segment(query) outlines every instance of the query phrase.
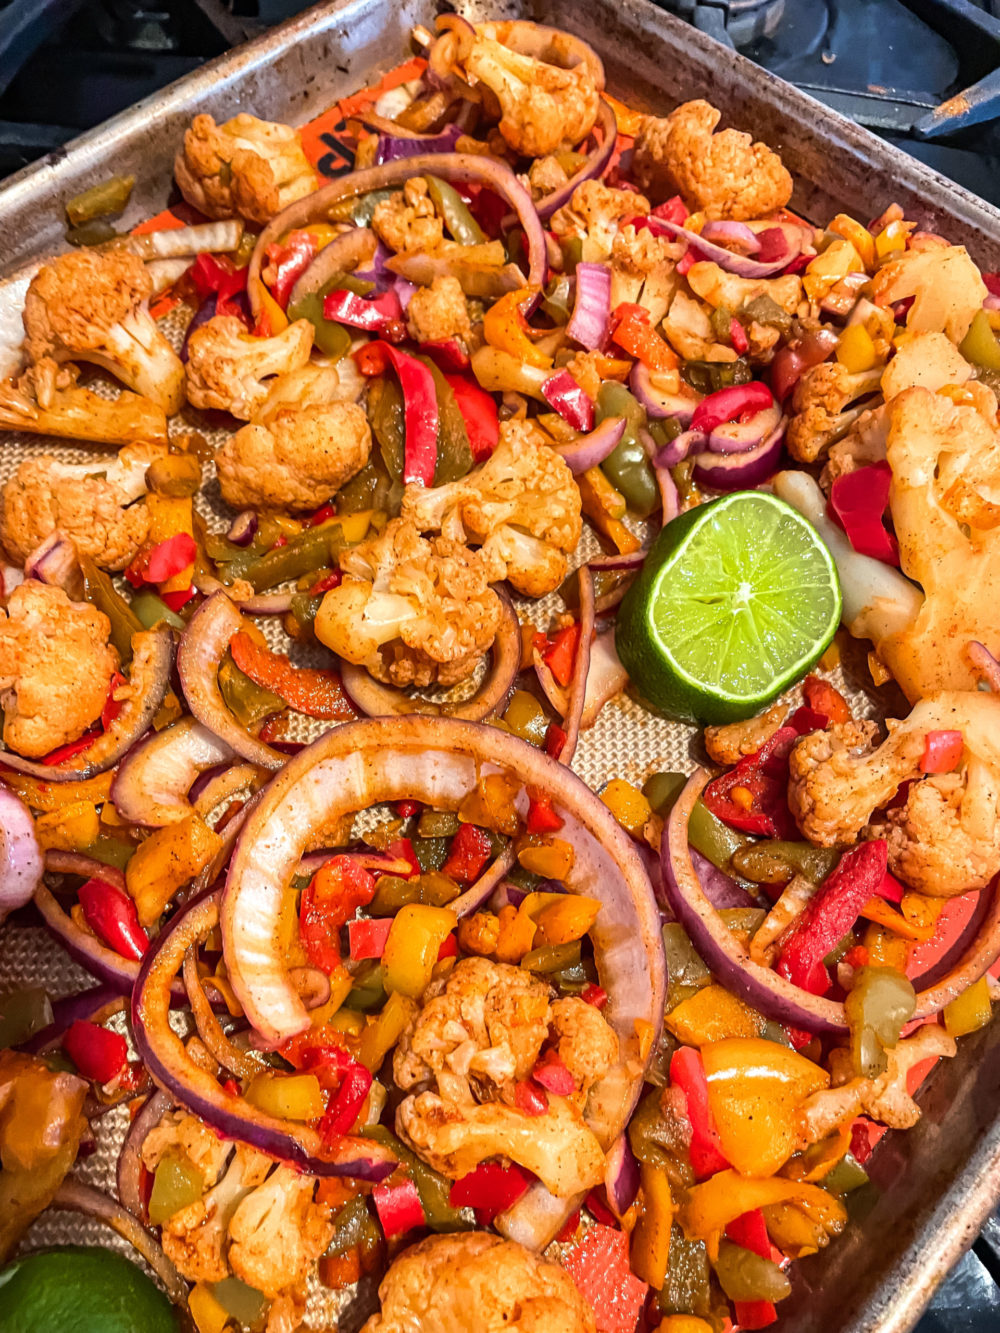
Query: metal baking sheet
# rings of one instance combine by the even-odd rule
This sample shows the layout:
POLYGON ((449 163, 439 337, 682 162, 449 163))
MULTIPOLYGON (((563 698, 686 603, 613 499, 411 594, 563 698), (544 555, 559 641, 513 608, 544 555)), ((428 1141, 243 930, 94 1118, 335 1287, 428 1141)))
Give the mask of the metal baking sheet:
MULTIPOLYGON (((644 0, 545 0, 483 4, 462 0, 453 7, 470 18, 528 18, 565 28, 589 40, 604 59, 610 90, 631 105, 659 113, 688 98, 706 96, 723 111, 724 121, 750 130, 779 150, 797 181, 793 205, 817 223, 842 209, 865 219, 895 200, 928 228, 966 245, 984 268, 1000 268, 1000 212, 644 0)), ((852 1227, 828 1251, 794 1265, 793 1290, 778 1327, 797 1333, 903 1333, 914 1325, 936 1286, 972 1240, 1000 1195, 1000 1024, 963 1039, 958 1059, 940 1064, 919 1094, 924 1116, 914 1131, 886 1135, 871 1162, 872 1187, 854 1196, 852 1227)), ((223 119, 242 110, 300 125, 406 58, 413 24, 432 25, 436 10, 432 0, 334 0, 226 55, 11 178, 0 192, 3 279, 63 245, 63 201, 112 172, 134 172, 138 181, 124 222, 133 225, 170 202, 172 160, 191 116, 204 111, 223 119)), ((614 774, 636 779, 657 768, 691 767, 694 739, 690 730, 651 719, 627 700, 605 709, 595 729, 583 737, 575 768, 597 787, 614 774)), ((86 986, 86 975, 66 961, 38 928, 6 927, 0 935, 0 992, 35 980, 51 985, 56 995, 86 986)), ((81 1219, 49 1213, 29 1233, 32 1246, 73 1238, 90 1243, 116 1243, 107 1231, 81 1219)), ((116 1111, 99 1123, 98 1150, 79 1166, 81 1176, 108 1186, 125 1115, 116 1111)), ((0 482, 27 452, 53 452, 45 440, 0 436, 0 482)), ((855 704, 870 714, 878 703, 855 690, 855 704)))

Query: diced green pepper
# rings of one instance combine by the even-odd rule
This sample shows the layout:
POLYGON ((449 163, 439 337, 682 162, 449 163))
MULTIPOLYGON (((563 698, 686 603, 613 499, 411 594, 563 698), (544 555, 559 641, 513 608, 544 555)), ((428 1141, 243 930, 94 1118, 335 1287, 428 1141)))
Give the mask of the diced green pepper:
POLYGON ((569 321, 571 314, 571 301, 572 283, 569 274, 563 273, 554 275, 546 285, 541 303, 541 309, 557 324, 564 324, 569 321))
POLYGON ((710 394, 724 388, 747 383, 753 378, 752 370, 748 362, 742 357, 730 362, 713 362, 692 360, 681 363, 680 376, 699 393, 710 394))
POLYGON ((836 847, 827 848, 817 847, 807 842, 769 840, 761 843, 748 843, 734 851, 731 860, 732 869, 744 878, 758 884, 785 884, 797 873, 816 884, 822 883, 840 860, 841 850, 836 847))
POLYGON ((261 1325, 269 1307, 269 1302, 262 1293, 235 1277, 229 1277, 211 1285, 212 1294, 219 1303, 240 1326, 247 1329, 254 1329, 261 1325))
POLYGON ((366 408, 370 427, 379 447, 382 460, 389 475, 396 483, 401 481, 404 468, 405 444, 405 406, 402 391, 397 380, 390 375, 373 379, 369 386, 366 408))
POLYGON ((869 1175, 851 1153, 847 1153, 833 1168, 829 1174, 824 1178, 822 1184, 824 1188, 835 1193, 844 1194, 851 1192, 869 1183, 869 1175))
POLYGON ((372 916, 384 916, 395 915, 402 907, 411 903, 420 903, 435 906, 445 906, 459 895, 458 886, 446 876, 430 873, 409 879, 393 876, 380 876, 374 897, 366 910, 372 916))
POLYGON ((163 622, 176 630, 184 631, 187 623, 152 591, 145 589, 136 594, 131 601, 131 609, 143 628, 150 629, 163 622))
POLYGON ((429 197, 447 229, 456 242, 466 246, 486 243, 485 235, 456 189, 449 183, 433 175, 426 175, 426 179, 429 197))
POLYGON ((287 704, 279 696, 254 682, 241 671, 227 652, 220 667, 218 676, 220 689, 226 705, 244 727, 252 728, 265 718, 286 709, 287 704))
POLYGON ((447 859, 449 847, 449 839, 442 837, 416 838, 412 844, 418 862, 422 872, 439 871, 447 859))
POLYGON ((660 772, 650 775, 643 784, 642 791, 655 813, 666 819, 687 782, 687 775, 677 772, 660 772))
POLYGON ((710 1282, 710 1267, 704 1242, 687 1238, 680 1226, 675 1223, 672 1228, 667 1278, 657 1300, 663 1314, 689 1314, 704 1318, 708 1317, 712 1308, 712 1298, 710 1282))
POLYGON ((262 592, 336 562, 340 552, 346 545, 340 523, 334 519, 314 527, 308 528, 290 538, 285 546, 272 550, 261 556, 244 551, 227 564, 226 577, 229 581, 243 579, 250 583, 255 592, 262 592))
POLYGON ((66 203, 65 210, 68 221, 76 228, 95 219, 122 212, 128 202, 135 182, 135 176, 116 175, 94 185, 74 196, 66 203))
POLYGON ((300 298, 288 306, 287 315, 291 321, 305 319, 313 326, 315 346, 326 356, 335 361, 339 361, 349 352, 352 339, 349 332, 345 326, 335 321, 326 319, 323 313, 323 296, 318 292, 310 292, 300 298))
POLYGON ((84 579, 84 594, 87 600, 109 618, 111 626, 110 638, 119 655, 122 665, 127 665, 132 660, 132 636, 144 628, 129 604, 117 591, 108 575, 99 569, 91 557, 81 554, 79 560, 84 579))
POLYGON ((713 1267, 721 1287, 731 1301, 780 1301, 789 1295, 791 1289, 789 1280, 776 1263, 729 1241, 722 1240, 713 1267))
POLYGON ((453 837, 459 831, 460 822, 456 813, 452 811, 441 811, 425 810, 420 815, 417 825, 417 836, 422 839, 453 837))
POLYGON ((566 944, 556 945, 548 945, 529 951, 521 960, 520 966, 526 970, 542 973, 560 973, 574 968, 579 964, 581 955, 581 942, 577 940, 566 944))
POLYGON ((42 987, 29 987, 9 993, 0 998, 0 1049, 12 1047, 28 1040, 53 1022, 52 1006, 48 995, 42 987))
POLYGON ((136 844, 110 835, 101 834, 96 841, 85 849, 85 854, 103 864, 124 870, 136 849, 136 844))
POLYGON ((976 311, 967 334, 961 343, 959 349, 964 358, 975 365, 1000 373, 1000 345, 990 325, 986 311, 981 309, 976 311))
POLYGON ((762 325, 778 329, 782 335, 787 335, 791 330, 793 317, 770 297, 762 294, 746 304, 740 312, 741 321, 745 323, 755 322, 762 325))
POLYGON ((356 1247, 360 1247, 362 1255, 370 1254, 377 1249, 381 1241, 381 1233, 370 1211, 365 1196, 359 1195, 352 1199, 338 1211, 334 1219, 334 1236, 326 1252, 330 1256, 341 1255, 356 1247))
POLYGON ((888 1063, 886 1051, 899 1041, 903 1026, 912 1018, 916 1007, 915 991, 908 978, 893 968, 867 966, 859 969, 844 1005, 851 1036, 851 1048, 855 1071, 859 1077, 875 1078, 885 1072, 888 1063))
POLYGON ((646 426, 646 414, 640 403, 626 387, 616 381, 608 380, 602 384, 597 400, 595 421, 599 424, 611 417, 626 417, 626 426, 622 439, 600 466, 606 477, 624 496, 631 512, 640 517, 648 517, 659 505, 660 497, 655 475, 639 434, 646 426))
POLYGON ((362 1012, 370 1012, 381 1008, 387 997, 384 985, 381 964, 376 960, 371 960, 362 965, 355 974, 354 983, 343 1007, 362 1012))

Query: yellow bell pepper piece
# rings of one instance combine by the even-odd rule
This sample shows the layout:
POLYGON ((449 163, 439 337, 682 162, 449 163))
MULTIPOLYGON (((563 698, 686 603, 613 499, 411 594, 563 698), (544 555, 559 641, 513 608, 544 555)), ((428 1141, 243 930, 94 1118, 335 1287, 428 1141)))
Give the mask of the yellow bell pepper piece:
MULTIPOLYGON (((193 503, 191 497, 167 497, 151 491, 145 500, 150 518, 149 541, 158 543, 182 533, 193 536, 193 503)), ((190 587, 194 567, 193 563, 160 585, 159 592, 183 591, 190 587)))
POLYGON ((601 799, 626 831, 634 835, 640 835, 653 810, 648 801, 639 789, 625 780, 616 778, 608 782, 601 794, 601 799))
POLYGON ((126 887, 136 903, 140 922, 147 927, 155 923, 179 889, 200 873, 222 846, 222 839, 195 813, 180 821, 157 830, 140 845, 129 861, 126 871, 126 887))
POLYGON ((109 771, 87 781, 64 783, 51 783, 26 775, 11 772, 4 774, 3 784, 15 792, 34 811, 56 811, 81 801, 100 804, 108 800, 114 773, 109 771))
POLYGON ((306 1122, 317 1120, 324 1114, 326 1104, 318 1078, 313 1073, 287 1074, 265 1071, 255 1076, 246 1089, 245 1098, 252 1105, 266 1114, 282 1119, 306 1122))
POLYGON ((699 1047, 733 1037, 751 1038, 759 1036, 763 1026, 764 1019, 740 999, 716 984, 711 984, 685 999, 666 1015, 665 1023, 671 1033, 684 1044, 699 1047))
POLYGON ((553 364, 552 358, 540 351, 531 341, 526 332, 526 323, 520 309, 521 305, 530 298, 531 292, 527 288, 505 294, 486 311, 483 322, 483 331, 486 342, 496 349, 516 357, 524 364, 548 370, 553 364))
POLYGON ((821 1211, 810 1206, 801 1206, 796 1202, 789 1201, 765 1206, 763 1213, 770 1239, 790 1259, 799 1259, 816 1253, 829 1242, 831 1236, 839 1233, 844 1226, 840 1216, 821 1211))
POLYGON ((985 1026, 991 1021, 992 1013, 988 981, 985 975, 946 1006, 943 1011, 945 1030, 953 1037, 958 1037, 975 1031, 985 1026))
POLYGON ((335 1032, 351 1037, 360 1037, 365 1030, 366 1020, 365 1014, 351 1009, 342 1008, 330 1017, 327 1024, 328 1028, 335 1032))
POLYGON ((864 271, 865 266, 858 252, 849 240, 839 239, 834 241, 808 264, 803 277, 803 287, 810 300, 820 301, 847 273, 864 271))
POLYGON ((315 237, 319 244, 319 248, 323 248, 338 236, 338 231, 332 225, 324 223, 313 223, 297 229, 315 237))
POLYGON ((869 952, 869 961, 872 966, 882 966, 894 968, 905 973, 909 957, 910 945, 908 941, 879 925, 872 923, 867 928, 862 942, 869 952))
POLYGON ((903 938, 916 942, 922 942, 931 939, 935 932, 935 925, 909 919, 881 897, 873 897, 861 910, 860 914, 865 920, 872 921, 903 938))
POLYGON ((356 544, 362 541, 368 533, 375 510, 363 510, 337 517, 345 543, 351 545, 356 544))
POLYGON ((642 1162, 640 1169, 640 1212, 630 1240, 630 1265, 634 1273, 653 1288, 659 1290, 664 1286, 668 1270, 671 1232, 674 1214, 674 1209, 669 1180, 665 1170, 642 1162))
POLYGON ((703 1240, 710 1246, 710 1255, 728 1224, 743 1213, 759 1208, 788 1201, 799 1203, 841 1227, 846 1220, 846 1212, 840 1202, 818 1186, 781 1177, 753 1178, 742 1176, 734 1170, 726 1170, 691 1188, 680 1211, 680 1221, 689 1238, 703 1240))
MULTIPOLYGON (((344 966, 339 966, 330 976, 330 996, 326 1003, 310 1011, 311 1025, 315 1028, 321 1028, 340 1010, 353 986, 353 978, 344 966)), ((297 927, 296 919, 290 911, 282 921, 282 927, 294 934, 297 927)), ((283 948, 283 953, 287 954, 287 950, 283 948)))
POLYGON ((875 368, 880 360, 871 336, 862 323, 846 327, 840 336, 836 353, 836 359, 850 374, 858 373, 875 368))
POLYGON ((519 864, 525 869, 546 878, 562 880, 569 874, 573 867, 575 855, 572 844, 560 838, 551 838, 547 842, 525 846, 518 853, 519 864))
POLYGON ((713 1326, 703 1319, 694 1315, 684 1314, 676 1314, 665 1317, 658 1326, 657 1333, 714 1333, 713 1326))
POLYGON ((905 250, 908 237, 908 229, 904 221, 896 220, 888 224, 875 238, 875 244, 876 254, 879 260, 905 250))
POLYGON ((200 1281, 188 1295, 188 1310, 199 1333, 224 1333, 229 1319, 228 1313, 215 1297, 209 1285, 200 1281))
POLYGON ((498 915, 499 925, 499 935, 495 951, 495 956, 499 962, 516 965, 532 949, 536 931, 536 924, 527 913, 522 910, 523 902, 520 909, 510 906, 502 907, 498 915))
POLYGON ((95 803, 83 800, 78 800, 50 812, 40 815, 35 822, 35 832, 41 850, 58 850, 84 852, 96 842, 100 833, 100 817, 95 803))
POLYGON ((403 906, 393 919, 382 958, 383 980, 386 991, 390 993, 397 991, 414 999, 418 999, 429 984, 441 945, 457 924, 455 913, 447 909, 412 902, 403 906))
POLYGON ((463 799, 457 810, 459 820, 464 823, 473 823, 508 834, 517 833, 520 823, 515 801, 523 785, 511 775, 498 773, 480 778, 476 785, 463 799))
POLYGON ((261 284, 260 292, 262 308, 261 312, 262 322, 271 336, 281 333, 289 324, 288 317, 267 289, 261 284))
POLYGON ((608 480, 599 467, 594 467, 577 476, 577 483, 580 491, 583 511, 597 529, 613 543, 620 554, 630 554, 639 549, 640 541, 621 521, 627 510, 625 498, 608 480))
POLYGON ((764 1177, 776 1172, 793 1153, 798 1129, 797 1110, 807 1096, 829 1086, 829 1073, 802 1055, 762 1038, 734 1037, 704 1045, 701 1050, 708 1086, 709 1104, 719 1132, 722 1152, 738 1173, 750 1177, 764 1177))
POLYGON ((358 1058, 373 1074, 379 1069, 389 1051, 395 1046, 416 1011, 413 1002, 399 991, 391 993, 380 1014, 368 1023, 361 1035, 358 1058))
POLYGON ((594 923, 601 909, 600 900, 577 894, 559 895, 559 901, 544 908, 536 919, 537 929, 535 947, 566 944, 583 938, 594 923))
POLYGON ((866 270, 870 273, 874 271, 876 260, 875 238, 864 226, 846 214, 837 214, 829 224, 827 229, 836 233, 851 243, 861 259, 866 270))
POLYGON ((602 98, 613 110, 615 117, 618 133, 630 137, 634 137, 638 131, 644 118, 643 113, 634 111, 606 92, 601 94, 602 98))

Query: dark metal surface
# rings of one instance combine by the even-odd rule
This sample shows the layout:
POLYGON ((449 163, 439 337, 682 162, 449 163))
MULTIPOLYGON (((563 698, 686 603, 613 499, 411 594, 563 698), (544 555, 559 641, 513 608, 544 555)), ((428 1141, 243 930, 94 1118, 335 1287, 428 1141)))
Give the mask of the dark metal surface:
MULTIPOLYGON (((984 268, 1000 268, 1000 212, 694 29, 642 0, 529 0, 496 4, 459 3, 456 8, 472 17, 521 16, 554 23, 590 40, 605 60, 610 88, 638 106, 661 112, 690 97, 707 96, 722 109, 726 121, 748 127, 779 150, 798 182, 794 205, 818 221, 841 209, 868 218, 895 199, 925 226, 966 244, 984 268)), ((977 1235, 1000 1192, 1000 1024, 965 1039, 958 1059, 939 1066, 920 1095, 925 1115, 915 1131, 887 1137, 871 1162, 873 1185, 854 1198, 855 1224, 824 1253, 795 1265, 794 1293, 784 1308, 781 1327, 796 1333, 904 1333, 913 1326, 933 1292, 977 1235)), ((7 272, 62 245, 64 200, 113 171, 136 173, 138 181, 125 223, 135 223, 168 202, 171 163, 185 125, 198 110, 223 118, 242 110, 299 124, 408 55, 411 26, 434 21, 432 0, 335 0, 211 63, 14 177, 0 193, 0 224, 7 272)))

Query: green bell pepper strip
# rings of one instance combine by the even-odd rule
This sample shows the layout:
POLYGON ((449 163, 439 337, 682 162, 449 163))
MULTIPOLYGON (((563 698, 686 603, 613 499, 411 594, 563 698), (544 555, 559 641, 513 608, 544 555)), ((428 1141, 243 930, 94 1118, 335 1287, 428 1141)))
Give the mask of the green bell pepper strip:
POLYGON ((269 690, 257 684, 241 671, 227 651, 220 667, 218 675, 220 689, 227 706, 245 728, 253 727, 267 717, 284 710, 287 706, 284 700, 269 690))
POLYGON ((315 570, 335 564, 340 552, 346 545, 341 526, 335 519, 305 530, 289 539, 286 545, 272 550, 261 556, 246 552, 230 561, 225 572, 226 579, 231 582, 240 579, 248 581, 255 592, 262 592, 298 578, 315 570))
POLYGON ((646 414, 639 402, 625 386, 615 381, 605 381, 601 387, 596 404, 596 421, 598 425, 611 417, 625 417, 626 425, 625 432, 620 442, 600 466, 605 476, 624 496, 630 510, 639 517, 647 517, 659 507, 660 497, 655 475, 639 434, 646 425, 646 414))
POLYGON ((352 274, 335 273, 315 292, 309 293, 288 307, 287 314, 290 320, 305 318, 313 325, 315 332, 315 345, 326 355, 336 360, 342 359, 350 349, 352 334, 341 324, 325 317, 324 300, 331 293, 340 289, 363 297, 373 290, 374 283, 355 278, 352 274))
POLYGON ((9 1048, 24 1042, 54 1022, 51 1000, 45 990, 40 987, 30 987, 12 992, 0 998, 0 1049, 9 1048))
POLYGON ((451 184, 433 175, 427 175, 425 179, 428 187, 428 193, 437 213, 456 242, 465 246, 485 243, 487 239, 465 202, 451 184))
POLYGON ((387 376, 374 379, 370 384, 367 401, 367 412, 370 428, 378 444, 381 456, 390 477, 395 481, 401 481, 405 462, 405 406, 402 391, 396 380, 387 376))
POLYGON ((109 618, 111 626, 110 638, 119 655, 122 666, 128 665, 132 657, 132 635, 143 630, 143 625, 129 604, 118 592, 109 576, 99 569, 90 556, 80 554, 79 561, 84 579, 84 594, 87 600, 109 618))
POLYGON ((973 318, 969 329, 959 348, 962 355, 974 365, 1000 373, 1000 344, 991 327, 985 310, 978 310, 973 318))
POLYGON ((452 1182, 430 1168, 415 1154, 408 1149, 383 1125, 368 1126, 361 1131, 363 1137, 372 1139, 390 1149, 408 1169, 421 1201, 425 1213, 427 1226, 434 1231, 451 1231, 472 1229, 473 1223, 470 1210, 453 1208, 448 1201, 452 1182))
POLYGON ((418 354, 414 359, 423 363, 432 377, 438 409, 438 424, 437 455, 434 474, 434 485, 439 486, 466 475, 472 466, 473 460, 465 418, 447 378, 432 359, 418 354))
POLYGON ((332 1256, 342 1255, 356 1246, 360 1247, 362 1254, 370 1253, 381 1243, 381 1235, 377 1225, 371 1215, 365 1197, 361 1194, 348 1202, 334 1217, 334 1235, 326 1253, 332 1256))
POLYGON ((153 592, 145 589, 131 599, 131 609, 144 628, 151 629, 161 622, 181 632, 187 628, 186 622, 153 592))
MULTIPOLYGON (((753 838, 730 827, 715 817, 699 798, 695 805, 689 824, 689 843, 719 869, 731 873, 730 862, 739 849, 756 845, 753 838)), ((677 773, 652 774, 643 787, 643 793, 657 814, 666 819, 687 781, 685 775, 677 773)))

